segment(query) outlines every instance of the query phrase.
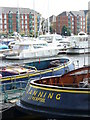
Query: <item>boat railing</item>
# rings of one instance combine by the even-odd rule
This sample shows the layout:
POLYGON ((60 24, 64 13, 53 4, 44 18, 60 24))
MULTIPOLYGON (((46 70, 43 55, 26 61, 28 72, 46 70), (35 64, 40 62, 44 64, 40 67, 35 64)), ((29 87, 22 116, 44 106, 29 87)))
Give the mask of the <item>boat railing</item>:
POLYGON ((25 86, 27 85, 28 81, 21 81, 17 82, 13 82, 9 83, 0 84, 0 90, 1 88, 0 93, 0 103, 3 103, 8 102, 12 100, 19 99, 22 95, 24 92, 26 87, 25 86), (7 87, 12 86, 12 88, 10 89, 7 87), (17 86, 18 84, 18 88, 17 86), (8 89, 7 90, 7 88, 8 88, 8 89), (2 89, 3 89, 3 90, 2 91, 2 89))
MULTIPOLYGON (((33 74, 37 72, 35 71, 33 71, 29 72, 29 71, 25 73, 21 73, 17 72, 20 74, 11 76, 5 76, 1 78, 1 82, 3 82, 8 79, 9 80, 16 81, 14 80, 18 79, 18 76, 27 76, 29 80, 30 78, 29 74, 33 74)), ((11 83, 11 82, 10 81, 10 83, 11 83)))
MULTIPOLYGON (((42 70, 37 70, 30 73, 29 72, 17 75, 10 76, 6 76, 1 78, 1 82, 3 82, 3 81, 8 79, 9 80, 13 80, 9 83, 16 81, 14 80, 18 79, 18 76, 21 76, 19 75, 24 76, 26 75, 28 78, 29 80, 30 78, 30 74, 39 74, 40 78, 42 75, 42 73, 47 71, 48 73, 48 70, 51 70, 52 71, 52 75, 53 75, 55 67, 54 67, 52 68, 51 68, 47 70, 46 71, 42 70)), ((33 68, 33 67, 32 66, 32 68, 33 68)))
MULTIPOLYGON (((29 72, 17 75, 9 76, 3 77, 2 76, 1 81, 3 85, 4 81, 8 81, 7 82, 9 81, 10 85, 12 83, 16 83, 14 82, 18 80, 16 79, 20 79, 23 78, 23 79, 27 78, 28 80, 32 78, 32 76, 38 77, 37 76, 41 78, 42 77, 43 77, 46 72, 46 75, 49 71, 53 74, 50 74, 53 76, 55 71, 56 71, 57 68, 56 67, 52 67, 52 68, 45 70, 40 70, 34 71, 29 73, 29 72)), ((66 63, 63 64, 64 68, 68 66, 69 63, 70 65, 70 62, 66 63)), ((66 74, 69 70, 69 69, 68 67, 66 70, 65 68, 66 72, 65 72, 66 74)), ((62 65, 61 65, 57 67, 62 67, 62 65)), ((63 70, 62 73, 63 75, 63 70)))
POLYGON ((23 65, 23 67, 35 70, 36 72, 37 70, 37 68, 35 66, 23 65))
POLYGON ((25 68, 37 71, 37 68, 34 66, 24 65, 20 64, 22 65, 16 64, 14 64, 10 66, 7 65, 6 67, 1 67, 0 69, 6 69, 4 68, 13 69, 15 67, 16 68, 20 68, 18 67, 23 68, 25 68))

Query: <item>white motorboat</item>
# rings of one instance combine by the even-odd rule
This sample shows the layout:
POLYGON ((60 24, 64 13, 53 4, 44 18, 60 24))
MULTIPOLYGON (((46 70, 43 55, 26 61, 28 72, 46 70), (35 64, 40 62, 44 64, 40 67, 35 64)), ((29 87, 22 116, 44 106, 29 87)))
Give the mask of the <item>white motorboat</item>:
POLYGON ((48 46, 48 43, 45 41, 41 41, 37 39, 31 39, 33 40, 28 40, 20 41, 16 42, 16 43, 12 49, 12 51, 8 52, 10 53, 5 54, 5 58, 8 59, 21 59, 34 58, 38 58, 47 57, 56 56, 57 55, 59 51, 56 47, 48 46))
POLYGON ((68 39, 69 38, 64 38, 60 35, 56 34, 44 34, 46 35, 41 35, 39 36, 39 40, 44 40, 48 42, 49 46, 57 47, 59 49, 59 53, 65 52, 68 47, 69 49, 70 43, 68 39))
POLYGON ((83 32, 80 32, 77 36, 73 35, 75 36, 71 36, 69 40, 70 40, 70 44, 71 48, 70 46, 66 51, 67 54, 78 54, 85 53, 89 53, 90 49, 89 44, 89 38, 87 34, 83 32))

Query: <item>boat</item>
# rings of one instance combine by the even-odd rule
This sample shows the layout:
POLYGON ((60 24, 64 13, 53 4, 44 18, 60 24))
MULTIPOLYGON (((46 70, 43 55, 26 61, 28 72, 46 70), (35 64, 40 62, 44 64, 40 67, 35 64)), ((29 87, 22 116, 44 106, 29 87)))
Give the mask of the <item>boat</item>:
POLYGON ((8 52, 10 53, 5 54, 5 58, 8 59, 16 59, 20 60, 21 59, 36 58, 42 58, 46 57, 44 58, 48 57, 57 56, 58 54, 58 49, 56 47, 52 47, 48 46, 47 42, 43 41, 40 41, 36 39, 30 39, 32 40, 20 41, 16 42, 15 46, 13 47, 12 51, 8 52))
POLYGON ((20 40, 18 39, 21 37, 16 37, 13 35, 14 36, 10 36, 7 38, 1 38, 0 41, 0 57, 1 59, 5 57, 5 54, 9 54, 7 53, 11 51, 11 49, 12 45, 11 48, 9 44, 12 43, 14 43, 20 40))
POLYGON ((28 115, 43 118, 54 118, 54 119, 62 117, 79 118, 90 118, 90 106, 89 108, 90 100, 90 78, 90 66, 86 66, 79 68, 69 72, 61 76, 51 76, 32 80, 34 81, 29 81, 27 85, 26 89, 23 95, 20 100, 16 103, 16 108, 23 113, 25 113, 28 115))
POLYGON ((6 53, 11 50, 9 49, 8 45, 4 44, 0 41, 1 42, 0 45, 0 59, 4 58, 4 53, 6 53))
POLYGON ((88 44, 89 44, 89 39, 87 34, 81 31, 81 32, 77 34, 79 35, 74 35, 69 38, 69 41, 71 41, 70 44, 71 48, 70 46, 66 51, 67 54, 80 54, 89 53, 90 52, 90 48, 88 44))
POLYGON ((48 42, 49 46, 56 47, 59 49, 59 53, 65 53, 67 49, 68 47, 69 49, 70 44, 70 40, 69 42, 68 38, 65 38, 60 35, 55 33, 56 34, 51 34, 47 33, 49 34, 41 35, 37 38, 39 38, 39 40, 44 40, 48 42))
POLYGON ((8 45, 12 42, 20 41, 21 37, 19 33, 15 32, 10 36, 2 37, 1 40, 2 44, 4 44, 8 46, 9 47, 11 45, 8 45))
POLYGON ((0 50, 3 50, 8 49, 8 46, 4 44, 1 44, 0 42, 0 50))
POLYGON ((39 78, 42 77, 56 75, 61 75, 65 73, 74 69, 75 69, 75 66, 73 62, 68 58, 63 58, 63 57, 59 59, 57 59, 41 60, 29 63, 26 63, 22 65, 18 65, 6 66, 1 67, 0 72, 2 75, 2 77, 0 81, 0 83, 1 81, 0 86, 2 86, 2 91, 8 90, 13 88, 16 87, 14 88, 18 88, 20 87, 20 83, 19 83, 20 81, 24 82, 25 81, 24 87, 25 87, 29 79, 39 78))

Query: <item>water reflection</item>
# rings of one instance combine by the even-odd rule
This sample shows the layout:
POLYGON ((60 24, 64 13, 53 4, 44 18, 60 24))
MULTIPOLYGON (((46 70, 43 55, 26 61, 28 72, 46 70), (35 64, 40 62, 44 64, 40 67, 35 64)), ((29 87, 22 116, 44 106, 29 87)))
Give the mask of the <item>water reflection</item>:
POLYGON ((3 66, 13 64, 21 64, 31 62, 43 60, 56 58, 67 57, 69 58, 75 63, 76 67, 81 67, 85 65, 90 65, 90 61, 89 58, 90 60, 90 55, 88 54, 74 55, 70 55, 63 54, 53 57, 47 58, 43 58, 33 59, 19 60, 11 60, 1 59, 0 62, 0 66, 3 66))

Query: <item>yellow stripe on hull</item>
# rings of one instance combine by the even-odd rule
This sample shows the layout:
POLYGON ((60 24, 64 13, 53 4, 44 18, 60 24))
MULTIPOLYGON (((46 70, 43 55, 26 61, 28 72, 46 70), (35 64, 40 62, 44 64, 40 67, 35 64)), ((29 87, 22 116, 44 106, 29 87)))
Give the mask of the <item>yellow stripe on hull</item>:
POLYGON ((44 71, 40 72, 38 71, 32 74, 33 73, 29 73, 25 75, 20 75, 16 76, 12 77, 14 76, 9 77, 5 77, 0 80, 2 82, 12 80, 23 78, 36 76, 37 75, 48 73, 53 71, 57 71, 64 68, 65 67, 66 67, 72 63, 69 62, 63 66, 58 66, 57 68, 51 69, 44 71))
POLYGON ((86 91, 78 90, 65 90, 67 89, 63 90, 59 88, 60 89, 51 88, 47 88, 43 86, 43 87, 32 85, 30 83, 30 87, 32 87, 38 89, 49 91, 58 92, 62 92, 71 93, 75 93, 86 94, 90 94, 90 91, 86 91))

